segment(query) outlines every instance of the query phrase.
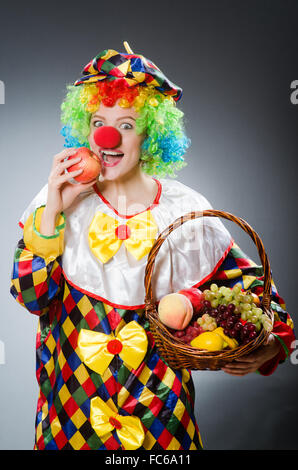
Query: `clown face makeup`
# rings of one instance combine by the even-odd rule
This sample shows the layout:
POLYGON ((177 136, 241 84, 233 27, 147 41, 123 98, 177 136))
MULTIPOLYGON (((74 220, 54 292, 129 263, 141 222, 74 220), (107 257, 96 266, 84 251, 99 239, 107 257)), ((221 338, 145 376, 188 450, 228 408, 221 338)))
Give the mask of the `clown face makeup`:
POLYGON ((102 163, 102 175, 105 180, 121 180, 131 174, 140 171, 139 161, 141 152, 141 146, 144 140, 145 136, 136 134, 136 120, 139 116, 137 112, 132 108, 124 108, 119 106, 118 103, 111 107, 106 106, 101 103, 97 111, 92 115, 90 123, 90 133, 88 138, 91 150, 98 155, 102 163))

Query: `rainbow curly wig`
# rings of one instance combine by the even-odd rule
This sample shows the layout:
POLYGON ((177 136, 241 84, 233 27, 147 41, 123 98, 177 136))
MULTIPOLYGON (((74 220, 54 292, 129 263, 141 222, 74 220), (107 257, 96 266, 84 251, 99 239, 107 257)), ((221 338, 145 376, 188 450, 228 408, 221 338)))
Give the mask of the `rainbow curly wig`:
POLYGON ((146 137, 142 145, 140 159, 142 171, 147 174, 162 177, 168 176, 173 178, 177 177, 175 172, 188 165, 184 160, 184 155, 191 141, 185 136, 183 120, 184 113, 176 107, 174 99, 159 92, 155 87, 138 85, 129 86, 123 78, 111 81, 107 80, 94 83, 89 83, 79 87, 68 85, 66 96, 61 106, 61 120, 64 125, 61 132, 65 139, 64 147, 76 147, 85 146, 89 148, 88 136, 90 132, 90 122, 92 114, 97 110, 101 102, 106 106, 114 106, 116 102, 122 107, 133 107, 139 113, 139 117, 136 121, 136 130, 138 134, 145 133, 146 137))

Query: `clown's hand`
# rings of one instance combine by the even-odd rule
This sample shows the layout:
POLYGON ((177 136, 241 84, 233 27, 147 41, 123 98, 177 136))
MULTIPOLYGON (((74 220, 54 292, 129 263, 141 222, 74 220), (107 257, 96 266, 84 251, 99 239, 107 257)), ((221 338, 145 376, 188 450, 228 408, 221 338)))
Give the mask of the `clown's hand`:
POLYGON ((281 345, 274 335, 270 334, 266 344, 261 346, 255 351, 245 356, 240 357, 232 362, 225 365, 222 369, 225 372, 232 375, 241 376, 245 375, 249 373, 257 371, 263 364, 274 357, 279 353, 281 345))
POLYGON ((81 160, 81 157, 65 160, 68 157, 76 153, 78 149, 72 148, 70 149, 66 149, 54 156, 52 168, 48 180, 48 193, 46 205, 42 217, 40 228, 40 232, 44 235, 53 235, 55 231, 55 224, 57 215, 70 206, 79 194, 95 184, 97 178, 87 183, 72 184, 70 180, 82 173, 82 169, 66 173, 65 170, 81 160))

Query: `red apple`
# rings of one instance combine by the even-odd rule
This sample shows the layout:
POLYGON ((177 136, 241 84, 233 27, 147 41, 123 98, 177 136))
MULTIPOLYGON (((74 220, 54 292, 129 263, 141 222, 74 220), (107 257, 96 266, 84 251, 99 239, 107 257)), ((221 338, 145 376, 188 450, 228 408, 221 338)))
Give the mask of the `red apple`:
POLYGON ((69 157, 69 159, 78 158, 76 157, 81 157, 81 160, 67 169, 68 172, 77 171, 75 170, 83 169, 83 172, 74 178, 78 182, 83 183, 87 183, 98 177, 101 171, 101 163, 99 157, 94 153, 86 147, 78 148, 77 152, 69 157))
POLYGON ((187 289, 183 289, 177 292, 187 297, 190 301, 193 307, 194 311, 194 313, 198 313, 202 310, 203 306, 204 296, 203 292, 201 291, 197 288, 189 288, 187 289))

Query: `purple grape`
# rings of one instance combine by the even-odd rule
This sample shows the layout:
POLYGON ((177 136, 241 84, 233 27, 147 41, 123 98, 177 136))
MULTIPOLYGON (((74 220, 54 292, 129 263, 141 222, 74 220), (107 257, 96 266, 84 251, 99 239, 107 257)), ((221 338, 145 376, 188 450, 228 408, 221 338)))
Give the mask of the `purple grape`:
POLYGON ((222 304, 220 305, 219 305, 218 309, 220 313, 224 313, 226 310, 226 306, 222 304))
POLYGON ((236 322, 234 326, 234 329, 239 332, 241 331, 243 326, 241 322, 236 322))
POLYGON ((234 321, 230 318, 226 321, 226 328, 231 329, 234 325, 234 321))
POLYGON ((238 331, 234 328, 233 328, 229 331, 229 335, 233 338, 236 338, 238 335, 238 331))
POLYGON ((224 311, 223 316, 223 317, 226 321, 230 316, 230 313, 228 311, 224 311))
POLYGON ((204 299, 203 304, 207 310, 210 310, 212 307, 210 301, 206 300, 205 301, 204 299))
POLYGON ((190 334, 186 334, 184 338, 182 338, 184 342, 185 341, 186 343, 190 343, 192 340, 193 339, 191 335, 190 334))
POLYGON ((216 318, 217 317, 217 313, 213 310, 212 309, 210 313, 209 313, 212 318, 216 318))
POLYGON ((182 338, 184 335, 184 331, 180 330, 179 330, 175 332, 174 335, 174 336, 178 338, 182 338))
POLYGON ((224 334, 228 336, 230 332, 230 330, 226 328, 224 330, 224 334))
POLYGON ((227 309, 230 313, 234 313, 235 309, 235 305, 233 304, 228 304, 227 309))
POLYGON ((247 324, 247 328, 249 332, 253 332, 256 331, 255 325, 252 323, 248 322, 247 324))
POLYGON ((255 331, 251 331, 249 334, 248 338, 251 340, 255 339, 257 336, 257 332, 255 331))

